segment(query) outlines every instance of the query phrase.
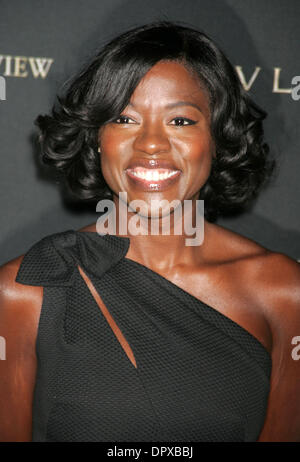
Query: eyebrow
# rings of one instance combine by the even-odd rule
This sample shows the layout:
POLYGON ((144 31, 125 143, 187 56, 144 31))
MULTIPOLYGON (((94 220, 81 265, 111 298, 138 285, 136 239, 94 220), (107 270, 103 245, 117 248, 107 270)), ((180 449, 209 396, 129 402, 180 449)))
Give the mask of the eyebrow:
MULTIPOLYGON (((178 102, 171 103, 165 106, 166 109, 171 109, 177 107, 186 106, 190 106, 196 108, 198 111, 203 112, 200 107, 196 104, 191 102, 185 101, 176 101, 178 102)), ((134 104, 130 103, 129 102, 128 106, 132 106, 133 108, 135 107, 134 104)))

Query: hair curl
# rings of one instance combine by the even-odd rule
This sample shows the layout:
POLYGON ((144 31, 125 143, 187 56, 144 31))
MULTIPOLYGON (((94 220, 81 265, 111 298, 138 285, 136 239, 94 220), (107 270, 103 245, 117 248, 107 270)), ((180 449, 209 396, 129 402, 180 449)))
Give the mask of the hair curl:
POLYGON ((195 73, 208 91, 211 111, 211 132, 215 142, 216 156, 212 161, 211 174, 200 192, 200 198, 205 200, 205 218, 209 221, 215 221, 218 216, 241 210, 252 201, 262 186, 270 176, 275 166, 275 161, 269 158, 269 146, 264 142, 262 122, 268 114, 254 103, 242 86, 234 68, 223 53, 207 35, 197 30, 174 23, 164 21, 150 24, 133 29, 119 36, 104 46, 89 64, 72 79, 64 96, 57 96, 58 103, 53 106, 51 115, 39 115, 35 122, 41 131, 39 137, 43 162, 54 166, 64 174, 70 191, 77 197, 83 200, 95 200, 111 197, 112 193, 106 183, 101 171, 98 150, 97 152, 99 127, 116 119, 128 104, 131 96, 143 76, 158 62, 164 60, 172 60, 184 64, 191 72, 195 73))

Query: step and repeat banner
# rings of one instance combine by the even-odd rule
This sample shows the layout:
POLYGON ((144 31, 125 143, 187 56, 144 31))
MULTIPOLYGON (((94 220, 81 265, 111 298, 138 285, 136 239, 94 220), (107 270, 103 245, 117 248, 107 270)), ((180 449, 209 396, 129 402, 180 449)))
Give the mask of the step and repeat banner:
POLYGON ((212 37, 231 60, 245 89, 268 114, 265 124, 266 140, 278 163, 277 171, 271 183, 263 190, 255 204, 246 212, 235 217, 219 219, 217 223, 254 240, 268 248, 285 253, 296 260, 300 260, 300 61, 299 54, 300 32, 300 2, 296 0, 115 0, 0 0, 0 135, 1 139, 0 196, 1 205, 0 260, 1 264, 23 253, 35 242, 45 235, 70 229, 78 229, 97 220, 96 207, 71 201, 65 194, 55 175, 39 163, 34 121, 37 115, 49 113, 55 100, 55 95, 63 89, 65 82, 81 68, 107 40, 130 28, 157 20, 169 20, 180 21, 202 30, 212 37))

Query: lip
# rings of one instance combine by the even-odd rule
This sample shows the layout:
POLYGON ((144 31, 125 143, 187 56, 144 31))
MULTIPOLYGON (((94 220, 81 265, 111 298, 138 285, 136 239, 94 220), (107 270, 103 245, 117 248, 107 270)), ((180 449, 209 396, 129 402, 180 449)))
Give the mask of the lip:
POLYGON ((158 168, 173 170, 180 170, 174 163, 174 162, 164 159, 135 159, 137 160, 133 160, 127 165, 127 169, 133 169, 136 167, 143 167, 149 169, 160 169, 158 168))

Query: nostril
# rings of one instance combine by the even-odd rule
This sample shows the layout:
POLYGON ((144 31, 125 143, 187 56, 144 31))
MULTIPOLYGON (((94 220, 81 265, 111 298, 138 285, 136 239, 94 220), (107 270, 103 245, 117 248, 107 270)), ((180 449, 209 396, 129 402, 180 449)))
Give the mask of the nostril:
POLYGON ((134 149, 141 152, 152 154, 163 152, 167 152, 171 146, 168 137, 161 134, 145 133, 136 138, 134 145, 134 149))

